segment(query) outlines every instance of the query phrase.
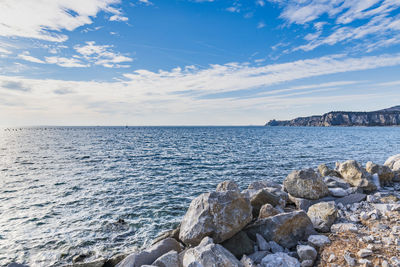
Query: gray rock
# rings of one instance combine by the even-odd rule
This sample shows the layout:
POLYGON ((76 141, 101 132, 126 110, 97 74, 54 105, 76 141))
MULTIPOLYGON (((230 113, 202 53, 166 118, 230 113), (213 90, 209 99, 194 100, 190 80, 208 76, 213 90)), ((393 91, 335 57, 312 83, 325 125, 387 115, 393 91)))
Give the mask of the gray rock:
POLYGON ((356 225, 352 223, 336 223, 338 224, 333 224, 331 227, 331 232, 337 233, 342 232, 350 231, 351 232, 357 233, 358 231, 358 229, 356 225))
POLYGON ((266 255, 270 254, 269 252, 265 251, 257 251, 247 256, 253 261, 253 262, 257 264, 261 263, 261 261, 266 255))
POLYGON ((152 265, 160 267, 175 267, 179 266, 179 262, 178 253, 175 251, 171 251, 161 256, 155 261, 154 261, 152 265))
POLYGON ((270 247, 272 253, 283 252, 284 252, 284 248, 278 244, 274 241, 269 241, 269 243, 268 243, 270 247))
POLYGON ((346 182, 343 178, 340 178, 332 176, 327 176, 323 178, 324 182, 326 183, 329 188, 341 188, 346 190, 347 189, 350 187, 350 184, 346 182))
POLYGON ((332 196, 337 197, 344 197, 350 194, 349 193, 347 190, 346 190, 342 188, 337 187, 339 188, 329 188, 329 191, 332 196))
POLYGON ((335 202, 337 204, 342 203, 344 206, 349 205, 356 203, 358 203, 366 199, 366 194, 358 193, 354 193, 342 198, 336 199, 335 202))
POLYGON ((386 166, 390 168, 391 170, 396 172, 400 171, 400 154, 398 154, 393 156, 392 156, 387 159, 384 164, 384 166, 386 166))
POLYGON ((315 233, 312 223, 310 219, 304 211, 294 211, 292 212, 284 213, 276 215, 271 217, 258 220, 245 228, 246 233, 248 234, 251 239, 255 240, 257 233, 263 236, 265 240, 270 241, 274 241, 282 246, 290 248, 296 246, 298 241, 308 238, 309 235, 315 233))
POLYGON ((318 166, 318 170, 322 177, 331 176, 333 176, 341 178, 341 177, 340 173, 335 170, 333 170, 329 168, 324 164, 322 164, 318 166))
POLYGON ((218 184, 217 188, 216 189, 217 192, 232 191, 238 191, 239 193, 239 188, 237 184, 233 181, 229 180, 227 180, 218 184))
POLYGON ((308 169, 306 170, 294 171, 288 175, 285 179, 283 183, 285 190, 291 195, 298 198, 313 199, 319 199, 329 194, 328 188, 324 182, 321 177, 316 174, 313 169, 308 169))
POLYGON ((256 235, 256 239, 258 247, 261 251, 269 251, 270 249, 270 245, 268 243, 261 235, 257 234, 256 235))
POLYGON ((301 262, 306 260, 310 260, 313 262, 314 262, 317 256, 317 252, 315 248, 311 246, 307 245, 298 245, 297 248, 297 253, 299 257, 301 262))
POLYGON ((193 248, 188 249, 183 256, 183 260, 182 261, 183 267, 201 266, 205 267, 209 266, 228 267, 243 267, 243 264, 232 254, 222 246, 218 244, 211 243, 212 239, 207 237, 199 243, 199 245, 193 248))
POLYGON ((375 191, 377 189, 375 185, 372 180, 372 176, 363 168, 361 166, 359 163, 353 160, 349 160, 344 162, 339 165, 338 170, 344 179, 351 185, 355 187, 359 187, 363 189, 364 191, 369 192, 375 191))
POLYGON ((372 250, 368 249, 362 249, 358 251, 357 254, 358 257, 363 258, 370 256, 373 254, 372 250))
POLYGON ((299 267, 301 266, 299 261, 295 258, 291 257, 285 253, 279 252, 278 253, 270 254, 264 257, 261 262, 261 267, 279 267, 277 266, 284 267, 299 267))
POLYGON ((179 243, 175 239, 171 238, 167 238, 152 246, 140 252, 136 252, 131 254, 119 263, 118 262, 117 267, 138 267, 144 265, 150 265, 158 258, 171 250, 179 252, 181 251, 181 247, 179 243))
POLYGON ((316 248, 320 248, 326 245, 331 243, 330 239, 326 236, 322 235, 310 235, 308 238, 308 243, 314 247, 316 248))
POLYGON ((180 224, 177 228, 170 230, 164 232, 159 235, 153 240, 151 245, 153 245, 167 238, 173 238, 179 241, 180 224))
POLYGON ((248 187, 248 189, 252 189, 259 190, 265 188, 274 188, 280 190, 281 190, 282 186, 279 184, 269 180, 262 180, 260 181, 256 181, 251 183, 248 187))
POLYGON ((325 232, 329 232, 330 230, 331 225, 333 224, 336 219, 337 215, 337 210, 335 205, 334 202, 322 202, 313 205, 310 207, 307 213, 308 216, 311 220, 315 229, 318 231, 325 232))
POLYGON ((280 213, 279 211, 270 204, 266 204, 262 206, 259 212, 258 218, 260 219, 267 218, 273 216, 274 216, 280 213))
POLYGON ((279 205, 280 201, 280 197, 272 193, 271 193, 265 189, 260 189, 255 193, 251 199, 251 203, 253 211, 253 217, 257 217, 262 206, 266 204, 270 204, 273 206, 279 205))
POLYGON ((6 266, 8 267, 28 267, 30 266, 22 264, 16 263, 11 263, 6 266))
POLYGON ((229 251, 235 256, 238 258, 245 254, 247 255, 250 254, 254 252, 254 247, 255 243, 252 241, 244 231, 241 231, 235 235, 231 238, 220 244, 229 251))
POLYGON ((312 267, 314 264, 315 263, 311 260, 305 260, 301 262, 301 267, 312 267))
POLYGON ((289 194, 289 200, 295 204, 297 209, 306 211, 307 212, 310 206, 322 202, 334 201, 337 198, 330 196, 326 197, 316 200, 310 200, 302 198, 297 198, 289 194))
POLYGON ((251 221, 252 217, 252 210, 250 200, 240 193, 236 191, 226 191, 222 192, 218 192, 206 193, 199 196, 192 201, 188 210, 181 223, 179 238, 187 245, 197 245, 205 236, 209 236, 213 238, 215 242, 220 243, 232 237, 251 221))

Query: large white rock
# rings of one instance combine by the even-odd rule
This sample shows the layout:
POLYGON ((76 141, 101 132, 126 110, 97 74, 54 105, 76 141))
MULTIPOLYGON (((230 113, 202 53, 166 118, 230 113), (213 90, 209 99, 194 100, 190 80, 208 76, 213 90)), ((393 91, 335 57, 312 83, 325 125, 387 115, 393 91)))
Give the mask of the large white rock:
POLYGON ((252 208, 249 199, 237 191, 224 191, 220 192, 205 193, 199 196, 192 201, 188 210, 183 219, 181 224, 179 237, 185 244, 194 246, 200 243, 203 238, 207 236, 211 237, 216 243, 220 243, 232 237, 251 221, 252 217, 252 208))
POLYGON ((400 172, 400 154, 398 154, 393 156, 392 156, 387 159, 384 164, 384 166, 388 166, 392 171, 400 172))
POLYGON ((294 171, 288 175, 285 179, 283 183, 285 190, 291 195, 297 198, 302 198, 316 200, 328 195, 329 193, 328 188, 321 177, 317 175, 317 173, 312 169, 308 169, 306 170, 294 171))
POLYGON ((312 205, 308 210, 307 214, 308 216, 311 220, 315 229, 322 232, 329 232, 332 224, 333 224, 337 216, 337 210, 334 202, 333 201, 331 202, 323 202, 312 205))
POLYGON ((171 251, 181 252, 181 248, 180 244, 173 238, 167 238, 144 250, 140 252, 133 253, 126 257, 126 258, 116 265, 116 267, 139 267, 143 265, 150 265, 161 256, 171 251))
POLYGON ((208 237, 205 237, 198 246, 188 249, 183 256, 183 260, 182 261, 183 267, 193 267, 191 266, 202 267, 214 266, 223 267, 243 267, 243 264, 232 254, 222 246, 218 244, 214 244, 212 239, 208 237))
POLYGON ((279 253, 270 254, 263 258, 261 262, 261 267, 300 267, 300 262, 295 258, 290 256, 285 253, 281 252, 277 252, 279 253))
POLYGON ((349 160, 339 164, 338 169, 338 170, 347 183, 355 187, 359 187, 363 189, 364 191, 369 192, 375 191, 377 189, 375 184, 374 184, 372 180, 372 177, 357 161, 353 160, 349 160))

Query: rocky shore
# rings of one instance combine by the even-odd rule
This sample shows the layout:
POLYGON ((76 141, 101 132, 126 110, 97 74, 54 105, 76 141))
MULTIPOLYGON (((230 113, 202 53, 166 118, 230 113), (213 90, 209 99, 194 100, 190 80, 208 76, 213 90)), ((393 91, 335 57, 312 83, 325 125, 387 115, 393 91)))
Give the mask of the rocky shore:
MULTIPOLYGON (((233 181, 225 181, 219 184, 214 192, 205 193, 193 199, 178 228, 161 234, 149 248, 126 255, 119 255, 111 259, 100 259, 94 262, 84 263, 82 259, 76 258, 73 267, 105 267, 109 266, 126 267, 148 266, 169 267, 227 267, 236 266, 240 267, 315 266, 400 266, 400 154, 389 158, 382 166, 368 161, 365 167, 353 160, 337 163, 334 170, 322 164, 316 169, 295 170, 288 175, 282 185, 269 181, 256 181, 250 184, 247 189, 241 191, 233 181)), ((10 267, 25 266, 13 263, 10 267)))

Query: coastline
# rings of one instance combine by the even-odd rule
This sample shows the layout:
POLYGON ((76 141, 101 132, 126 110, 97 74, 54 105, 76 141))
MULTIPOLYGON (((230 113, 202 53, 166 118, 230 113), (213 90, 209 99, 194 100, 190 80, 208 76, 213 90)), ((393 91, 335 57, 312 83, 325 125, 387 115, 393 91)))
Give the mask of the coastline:
MULTIPOLYGON (((153 245, 141 251, 136 251, 129 255, 118 255, 110 259, 100 259, 86 263, 84 255, 76 257, 72 266, 88 267, 113 266, 121 267, 149 265, 154 266, 210 266, 214 264, 222 266, 284 266, 399 266, 400 261, 400 154, 388 159, 383 166, 370 162, 364 167, 352 160, 337 164, 334 170, 320 164, 317 170, 310 169, 294 171, 287 176, 282 185, 269 181, 256 181, 250 184, 247 189, 241 191, 233 181, 226 181, 219 184, 214 192, 204 193, 193 200, 179 227, 163 233, 153 241, 153 245)), ((26 266, 11 263, 9 267, 26 266)))

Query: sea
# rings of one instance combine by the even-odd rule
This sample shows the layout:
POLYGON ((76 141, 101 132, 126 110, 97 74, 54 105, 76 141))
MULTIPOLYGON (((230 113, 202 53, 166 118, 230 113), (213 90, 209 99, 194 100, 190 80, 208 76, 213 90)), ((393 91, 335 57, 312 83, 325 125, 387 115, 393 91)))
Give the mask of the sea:
POLYGON ((127 253, 148 245, 161 232, 176 227, 185 213, 192 199, 202 193, 214 190, 218 183, 225 180, 233 180, 243 189, 255 180, 268 180, 280 182, 293 170, 316 167, 323 162, 334 168, 335 162, 354 159, 365 165, 368 160, 382 165, 389 156, 400 153, 400 127, 244 127, 56 127, 0 128, 0 267, 12 262, 24 263, 33 266, 60 266, 71 263, 73 258, 79 255, 87 255, 86 261, 102 257, 110 257, 119 253, 127 253))

